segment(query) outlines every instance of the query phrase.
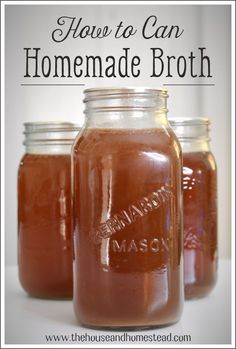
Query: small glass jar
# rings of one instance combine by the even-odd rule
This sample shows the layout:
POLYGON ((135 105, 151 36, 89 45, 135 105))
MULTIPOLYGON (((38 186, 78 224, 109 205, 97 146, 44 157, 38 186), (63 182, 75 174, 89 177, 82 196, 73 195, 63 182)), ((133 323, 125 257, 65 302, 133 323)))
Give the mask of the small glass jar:
POLYGON ((205 296, 210 292, 216 283, 217 273, 217 174, 216 163, 213 155, 210 150, 209 143, 209 120, 206 118, 192 119, 182 118, 170 119, 171 125, 181 144, 183 152, 183 178, 184 210, 184 264, 185 298, 196 298, 205 296))
POLYGON ((181 317, 183 301, 182 246, 182 186, 182 166, 181 149, 178 141, 167 121, 167 91, 138 88, 105 88, 85 90, 85 111, 86 119, 85 126, 75 141, 73 148, 73 186, 75 255, 74 278, 74 309, 79 322, 88 327, 134 328, 164 325, 175 322, 181 317))
POLYGON ((30 296, 45 298, 71 298, 73 293, 72 252, 72 244, 71 231, 72 227, 71 216, 71 150, 72 144, 79 130, 78 126, 67 122, 31 122, 25 124, 25 142, 26 152, 20 163, 18 173, 18 254, 19 278, 22 286, 30 296))

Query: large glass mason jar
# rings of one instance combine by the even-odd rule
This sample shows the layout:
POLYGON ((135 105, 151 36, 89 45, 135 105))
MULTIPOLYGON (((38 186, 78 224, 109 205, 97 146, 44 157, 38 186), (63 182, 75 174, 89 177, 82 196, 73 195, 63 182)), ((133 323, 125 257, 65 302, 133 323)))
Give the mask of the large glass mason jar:
POLYGON ((72 298, 73 290, 72 255, 72 235, 71 188, 71 148, 74 140, 79 130, 78 126, 67 122, 31 122, 25 124, 25 143, 26 151, 20 163, 18 173, 18 254, 19 276, 22 286, 29 295, 44 298, 72 298))
POLYGON ((79 322, 85 325, 94 327, 137 327, 161 325, 176 322, 181 314, 183 298, 182 252, 182 237, 181 174, 182 166, 180 145, 168 123, 166 116, 167 111, 166 102, 168 93, 164 90, 156 90, 137 88, 85 89, 85 109, 86 119, 85 126, 73 145, 73 186, 75 255, 74 270, 74 307, 79 322))
POLYGON ((188 118, 178 118, 169 120, 175 133, 179 137, 183 152, 183 178, 184 234, 184 266, 185 294, 186 298, 192 298, 205 296, 210 292, 216 283, 217 271, 217 172, 215 160, 209 146, 209 120, 205 118, 192 119, 188 118))

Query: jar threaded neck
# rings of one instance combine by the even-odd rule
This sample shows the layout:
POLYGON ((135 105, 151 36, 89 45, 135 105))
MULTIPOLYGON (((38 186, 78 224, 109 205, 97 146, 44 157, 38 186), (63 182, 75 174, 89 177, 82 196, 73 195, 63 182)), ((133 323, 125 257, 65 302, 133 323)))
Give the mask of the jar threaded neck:
POLYGON ((26 148, 26 152, 33 153, 48 153, 46 154, 55 153, 68 153, 80 129, 79 125, 68 122, 27 122, 23 124, 25 128, 23 133, 25 136, 23 143, 26 148))

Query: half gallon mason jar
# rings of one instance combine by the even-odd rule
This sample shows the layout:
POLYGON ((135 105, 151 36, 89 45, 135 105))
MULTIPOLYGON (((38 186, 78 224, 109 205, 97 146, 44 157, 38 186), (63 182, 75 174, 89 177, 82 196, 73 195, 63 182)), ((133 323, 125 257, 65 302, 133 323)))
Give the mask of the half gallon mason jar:
POLYGON ((178 118, 169 120, 172 126, 181 143, 183 151, 183 182, 184 204, 184 266, 185 294, 186 298, 192 298, 205 296, 211 291, 216 282, 217 272, 217 176, 216 163, 209 147, 209 120, 206 118, 193 119, 178 118))
POLYGON ((18 253, 19 275, 21 285, 29 295, 44 298, 71 298, 73 293, 72 252, 72 244, 71 231, 72 227, 71 216, 71 147, 79 129, 77 125, 65 122, 56 122, 44 123, 32 122, 25 124, 25 142, 26 152, 21 161, 18 172, 18 253))
POLYGON ((86 121, 85 126, 76 140, 73 149, 73 187, 75 254, 74 279, 74 308, 79 322, 90 327, 115 327, 131 328, 162 325, 176 322, 180 318, 183 300, 182 247, 182 234, 181 177, 182 165, 180 145, 168 123, 166 116, 167 110, 167 92, 163 90, 156 90, 136 88, 85 89, 85 109, 86 121))

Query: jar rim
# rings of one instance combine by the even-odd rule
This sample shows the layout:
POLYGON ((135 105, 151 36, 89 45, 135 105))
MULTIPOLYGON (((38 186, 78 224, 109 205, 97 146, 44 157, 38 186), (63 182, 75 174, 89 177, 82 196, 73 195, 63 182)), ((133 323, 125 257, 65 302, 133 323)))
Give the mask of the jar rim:
POLYGON ((209 118, 205 117, 198 117, 200 118, 194 117, 169 117, 168 120, 172 126, 176 126, 195 125, 210 125, 210 121, 209 118))
POLYGON ((24 126, 47 126, 52 125, 52 126, 56 125, 61 126, 65 125, 66 126, 70 126, 81 127, 78 124, 70 122, 64 121, 31 121, 29 122, 23 122, 24 126))
POLYGON ((165 88, 156 89, 148 87, 96 87, 94 88, 89 88, 84 90, 85 98, 83 101, 84 102, 90 101, 91 99, 98 98, 111 98, 112 96, 116 98, 121 97, 128 94, 129 96, 132 95, 148 96, 152 95, 157 95, 168 98, 168 90, 165 88))
POLYGON ((25 128, 24 134, 38 133, 57 132, 63 132, 78 131, 82 128, 79 124, 71 123, 73 122, 57 121, 36 121, 32 122, 26 122, 23 124, 25 128))

